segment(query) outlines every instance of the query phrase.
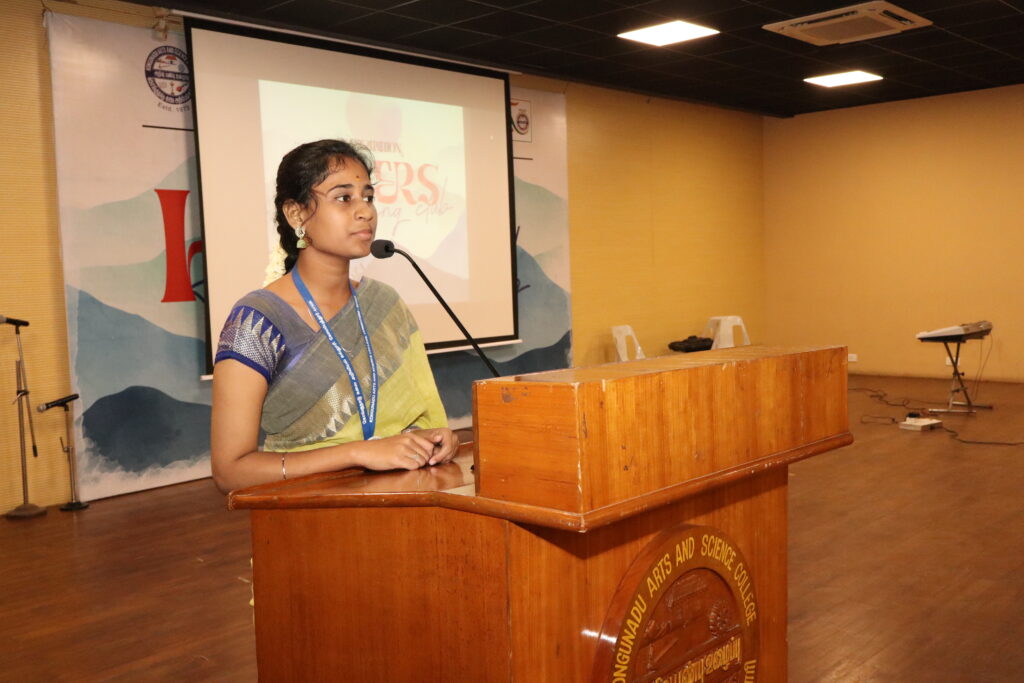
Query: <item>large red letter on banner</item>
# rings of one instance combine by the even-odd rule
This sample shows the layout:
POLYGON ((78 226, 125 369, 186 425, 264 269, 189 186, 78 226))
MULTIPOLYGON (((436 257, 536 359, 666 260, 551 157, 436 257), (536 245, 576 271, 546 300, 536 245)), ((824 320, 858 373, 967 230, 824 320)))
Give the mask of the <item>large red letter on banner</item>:
POLYGON ((179 302, 194 301, 195 297, 191 283, 189 264, 194 253, 186 255, 184 228, 184 213, 189 190, 173 190, 155 189, 160 201, 164 224, 166 267, 165 290, 162 302, 179 302))

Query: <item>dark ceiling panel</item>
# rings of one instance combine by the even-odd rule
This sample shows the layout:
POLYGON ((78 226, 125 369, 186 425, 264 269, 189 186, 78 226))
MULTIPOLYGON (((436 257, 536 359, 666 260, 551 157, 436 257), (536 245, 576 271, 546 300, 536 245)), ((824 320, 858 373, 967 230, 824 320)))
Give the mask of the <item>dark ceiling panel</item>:
POLYGON ((409 46, 421 48, 435 52, 442 52, 446 50, 458 50, 479 43, 491 40, 490 36, 483 34, 450 27, 440 27, 407 36, 403 41, 409 46))
POLYGON ((752 27, 756 27, 790 18, 788 14, 753 4, 747 4, 743 6, 699 16, 693 22, 725 32, 752 27))
MULTIPOLYGON (((520 33, 516 37, 522 41, 546 47, 553 47, 570 48, 575 45, 582 45, 601 37, 599 33, 567 24, 549 24, 541 28, 520 33)), ((604 57, 595 57, 599 59, 604 57)))
POLYGON ((620 9, 620 6, 607 0, 587 0, 574 2, 536 2, 526 7, 519 8, 518 11, 550 21, 563 23, 576 21, 596 15, 602 14, 620 9))
POLYGON ((386 42, 394 40, 401 36, 428 30, 434 27, 432 23, 409 18, 383 12, 376 12, 367 14, 337 26, 338 32, 355 37, 365 37, 375 40, 386 42))
POLYGON ((536 0, 472 0, 475 2, 500 9, 517 9, 543 3, 536 0))
POLYGON ((621 33, 666 22, 668 18, 656 14, 650 13, 642 9, 620 9, 613 11, 581 18, 573 22, 575 26, 606 34, 613 37, 621 33))
POLYGON ((498 11, 473 19, 467 20, 458 24, 460 28, 488 33, 501 37, 506 37, 523 32, 548 26, 548 22, 536 17, 512 11, 498 11))
POLYGON ((1018 10, 1000 0, 982 0, 982 1, 967 3, 928 12, 928 17, 936 24, 952 30, 961 25, 1006 18, 1019 14, 1018 10))
POLYGON ((493 8, 464 0, 417 0, 395 7, 390 10, 393 14, 432 22, 450 24, 490 14, 497 11, 493 8))
POLYGON ((326 3, 319 0, 292 0, 289 2, 279 3, 267 9, 262 15, 268 19, 278 22, 289 23, 296 13, 300 13, 314 23, 324 28, 332 28, 342 23, 356 19, 375 12, 362 7, 335 3, 326 3))
POLYGON ((726 34, 719 34, 681 43, 673 46, 669 46, 672 50, 692 55, 701 56, 713 55, 734 50, 746 48, 752 45, 749 41, 726 34))
MULTIPOLYGON (((851 0, 830 3, 811 0, 301 0, 246 2, 239 0, 181 0, 170 4, 177 8, 209 16, 329 36, 471 62, 502 69, 542 75, 779 116, 990 87, 1024 83, 1024 0, 894 0, 895 5, 933 21, 934 25, 895 35, 844 45, 816 46, 763 30, 763 24, 852 5, 851 0), (617 33, 677 18, 721 29, 721 34, 661 48, 616 38, 617 33), (805 84, 802 78, 860 68, 883 76, 884 81, 831 89, 805 84)), ((166 0, 141 0, 146 5, 167 6, 166 0)))
POLYGON ((674 19, 693 21, 695 17, 711 13, 745 7, 751 4, 742 0, 694 0, 683 2, 679 0, 655 0, 651 2, 642 4, 642 9, 674 19))
MULTIPOLYGON (((385 10, 408 3, 411 0, 329 0, 329 2, 322 4, 344 4, 372 10, 376 11, 385 10)), ((270 5, 280 6, 287 11, 287 3, 273 3, 267 2, 261 4, 265 6, 270 5)), ((200 2, 196 4, 215 6, 221 6, 221 2, 209 3, 200 2)), ((250 13, 256 13, 257 9, 252 7, 253 2, 246 3, 250 8, 250 13)), ((298 14, 293 12, 293 17, 298 14)))

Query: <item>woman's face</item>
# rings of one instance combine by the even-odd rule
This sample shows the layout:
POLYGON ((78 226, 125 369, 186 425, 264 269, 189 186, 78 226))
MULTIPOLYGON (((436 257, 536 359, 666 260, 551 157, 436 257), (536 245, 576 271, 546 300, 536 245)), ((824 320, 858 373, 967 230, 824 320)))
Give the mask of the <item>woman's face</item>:
POLYGON ((351 259, 368 255, 375 233, 377 221, 377 213, 374 203, 374 190, 370 182, 369 174, 360 161, 343 157, 332 162, 328 175, 322 182, 313 188, 313 200, 298 213, 306 232, 307 248, 351 259))

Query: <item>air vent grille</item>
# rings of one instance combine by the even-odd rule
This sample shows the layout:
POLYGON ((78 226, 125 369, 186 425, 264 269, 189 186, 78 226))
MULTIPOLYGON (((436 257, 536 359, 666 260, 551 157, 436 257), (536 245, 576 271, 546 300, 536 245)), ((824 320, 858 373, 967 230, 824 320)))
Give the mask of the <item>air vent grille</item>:
POLYGON ((883 1, 874 1, 766 25, 764 29, 817 45, 842 44, 875 38, 929 25, 931 21, 883 1))

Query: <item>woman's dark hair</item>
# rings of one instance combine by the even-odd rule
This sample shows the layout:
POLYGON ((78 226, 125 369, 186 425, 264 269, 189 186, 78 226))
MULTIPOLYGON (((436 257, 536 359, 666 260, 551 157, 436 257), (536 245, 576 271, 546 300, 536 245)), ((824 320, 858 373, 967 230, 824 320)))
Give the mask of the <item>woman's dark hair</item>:
POLYGON ((325 139, 300 145, 283 156, 277 171, 275 204, 277 229, 281 247, 286 252, 285 266, 286 272, 292 269, 298 258, 297 238, 284 213, 284 205, 293 201, 304 207, 317 202, 312 189, 322 182, 336 166, 338 161, 346 159, 354 160, 362 164, 370 175, 374 169, 374 159, 368 148, 341 140, 325 139))

